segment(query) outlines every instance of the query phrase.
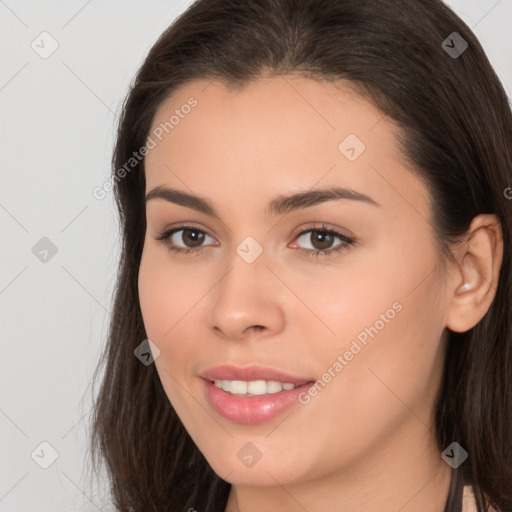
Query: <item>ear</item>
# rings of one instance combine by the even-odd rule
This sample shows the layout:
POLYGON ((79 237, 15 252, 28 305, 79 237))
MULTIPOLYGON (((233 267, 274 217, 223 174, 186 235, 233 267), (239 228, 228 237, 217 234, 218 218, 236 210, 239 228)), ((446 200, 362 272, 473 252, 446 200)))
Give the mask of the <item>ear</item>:
POLYGON ((496 293, 503 256, 503 241, 501 225, 497 216, 492 214, 480 214, 473 219, 467 234, 462 244, 457 247, 455 257, 457 264, 452 271, 448 290, 448 303, 445 322, 449 329, 456 332, 464 332, 472 328, 481 320, 488 310, 494 298, 496 293))

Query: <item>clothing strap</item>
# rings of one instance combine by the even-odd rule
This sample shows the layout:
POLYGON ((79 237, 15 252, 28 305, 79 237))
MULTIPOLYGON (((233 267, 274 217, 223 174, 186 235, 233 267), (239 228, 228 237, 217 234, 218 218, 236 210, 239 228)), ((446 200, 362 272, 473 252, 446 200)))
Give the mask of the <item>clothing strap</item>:
POLYGON ((451 483, 444 512, 486 512, 483 507, 482 500, 473 494, 472 482, 469 465, 464 464, 452 470, 452 474, 451 483), (466 501, 466 508, 464 508, 464 501, 466 501), (466 500, 464 500, 464 494, 466 494, 466 500))

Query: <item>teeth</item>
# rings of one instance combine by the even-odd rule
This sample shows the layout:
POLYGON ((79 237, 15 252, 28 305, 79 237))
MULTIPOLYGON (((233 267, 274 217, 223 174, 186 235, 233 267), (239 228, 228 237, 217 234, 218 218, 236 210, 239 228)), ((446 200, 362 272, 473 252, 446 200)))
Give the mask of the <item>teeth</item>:
POLYGON ((234 395, 255 396, 260 396, 260 395, 277 393, 283 390, 292 390, 299 386, 292 383, 283 383, 278 381, 274 381, 256 380, 258 381, 222 380, 216 379, 214 382, 216 386, 234 395))

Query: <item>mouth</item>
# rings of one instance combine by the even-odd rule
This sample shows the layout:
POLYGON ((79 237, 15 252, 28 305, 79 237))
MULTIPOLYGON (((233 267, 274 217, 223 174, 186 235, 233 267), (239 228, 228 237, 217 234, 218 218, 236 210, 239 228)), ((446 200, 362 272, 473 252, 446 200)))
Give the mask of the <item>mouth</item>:
POLYGON ((239 380, 215 379, 213 382, 215 386, 235 396, 245 396, 249 397, 269 395, 285 391, 291 391, 312 381, 307 381, 297 384, 272 380, 255 380, 249 381, 239 380))
POLYGON ((299 386, 305 383, 316 380, 312 377, 296 376, 283 371, 267 367, 259 366, 242 367, 226 364, 227 365, 216 366, 209 369, 198 376, 204 379, 213 382, 217 385, 221 383, 220 387, 227 391, 240 394, 244 394, 248 393, 258 395, 265 393, 269 393, 278 392, 282 389, 286 390, 293 389, 291 386, 299 386), (262 382, 264 382, 267 390, 263 392, 263 386, 262 382), (248 389, 244 389, 247 384, 248 389))
POLYGON ((203 379, 206 398, 210 405, 219 415, 232 422, 253 425, 268 421, 279 416, 291 407, 298 404, 300 395, 307 392, 308 388, 315 383, 316 379, 291 375, 281 371, 262 367, 254 367, 243 368, 226 365, 212 368, 199 376, 203 379))

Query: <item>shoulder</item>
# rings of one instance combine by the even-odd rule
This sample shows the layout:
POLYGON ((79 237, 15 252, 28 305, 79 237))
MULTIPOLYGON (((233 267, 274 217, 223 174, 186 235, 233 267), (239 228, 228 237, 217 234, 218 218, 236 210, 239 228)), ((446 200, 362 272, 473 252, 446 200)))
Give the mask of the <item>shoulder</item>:
MULTIPOLYGON (((462 508, 462 512, 479 512, 478 509, 473 489, 471 485, 466 485, 463 487, 462 508)), ((492 507, 489 507, 487 512, 501 512, 491 506, 492 507)))

